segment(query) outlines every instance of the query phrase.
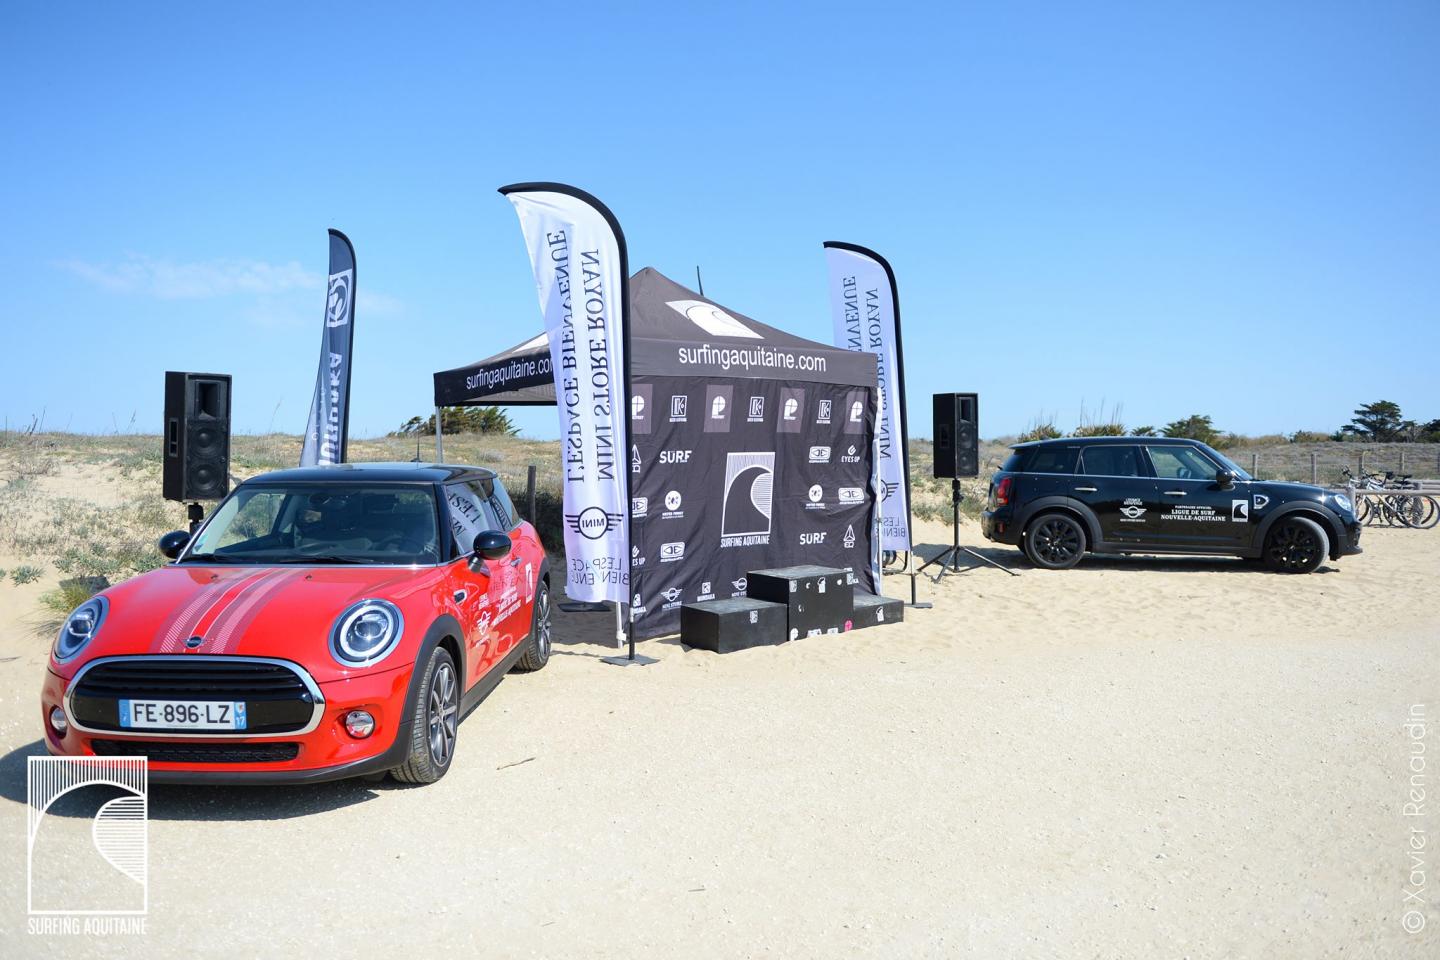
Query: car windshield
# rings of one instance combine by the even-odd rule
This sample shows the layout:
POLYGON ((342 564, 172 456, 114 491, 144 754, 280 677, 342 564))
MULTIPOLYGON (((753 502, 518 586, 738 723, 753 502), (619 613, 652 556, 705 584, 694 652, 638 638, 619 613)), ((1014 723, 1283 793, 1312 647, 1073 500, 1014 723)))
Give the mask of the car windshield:
POLYGON ((1249 481, 1255 479, 1249 473, 1220 452, 1206 445, 1205 449, 1211 457, 1215 459, 1226 469, 1233 473, 1239 480, 1249 481))
POLYGON ((343 483, 297 483, 293 484, 244 484, 222 503, 179 560, 183 563, 433 564, 439 562, 437 508, 433 487, 421 485, 343 483))

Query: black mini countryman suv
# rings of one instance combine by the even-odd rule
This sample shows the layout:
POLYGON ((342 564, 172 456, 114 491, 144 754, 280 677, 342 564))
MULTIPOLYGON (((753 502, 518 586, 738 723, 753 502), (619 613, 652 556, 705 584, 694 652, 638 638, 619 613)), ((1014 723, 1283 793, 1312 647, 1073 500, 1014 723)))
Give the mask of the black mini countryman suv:
POLYGON ((1019 444, 990 482, 987 509, 981 514, 982 532, 988 540, 1019 546, 1035 565, 1057 570, 1074 566, 1087 553, 1119 553, 1230 555, 1263 561, 1274 571, 1307 574, 1328 559, 1359 553, 1360 527, 1348 497, 1312 485, 1256 479, 1208 445, 1192 440, 1143 437, 1060 438, 1019 444))

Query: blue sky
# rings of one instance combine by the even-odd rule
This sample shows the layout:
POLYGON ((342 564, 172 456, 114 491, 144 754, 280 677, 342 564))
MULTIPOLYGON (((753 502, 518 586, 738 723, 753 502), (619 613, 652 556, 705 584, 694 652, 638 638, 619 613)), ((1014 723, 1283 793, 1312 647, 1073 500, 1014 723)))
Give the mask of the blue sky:
MULTIPOLYGON (((635 268, 650 264, 686 284, 702 264, 707 294, 738 311, 816 339, 830 338, 821 240, 846 239, 884 252, 899 275, 913 435, 930 435, 929 393, 978 389, 985 436, 1016 432, 1041 413, 1067 426, 1104 403, 1134 426, 1209 412, 1221 428, 1252 433, 1339 426, 1357 403, 1386 397, 1421 419, 1440 417, 1435 335, 1440 299, 1440 3, 969 3, 572 5, 4 3, 0 20, 0 413, 14 426, 43 411, 48 428, 158 431, 164 369, 232 372, 238 431, 301 431, 314 380, 328 226, 355 241, 359 269, 352 433, 373 436, 430 407, 430 372, 479 358, 541 330, 540 316, 515 214, 494 188, 516 180, 565 180, 598 194, 622 220, 635 268)), ((552 409, 517 413, 527 433, 555 435, 552 409)))

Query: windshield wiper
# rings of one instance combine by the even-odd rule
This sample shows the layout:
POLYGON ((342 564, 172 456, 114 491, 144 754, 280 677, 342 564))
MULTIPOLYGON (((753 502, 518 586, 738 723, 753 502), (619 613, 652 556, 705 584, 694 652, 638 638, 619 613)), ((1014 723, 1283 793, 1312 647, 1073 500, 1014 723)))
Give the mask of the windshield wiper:
POLYGON ((291 556, 280 558, 264 558, 263 562, 281 564, 305 564, 309 563, 324 564, 366 564, 371 561, 359 558, 337 555, 316 554, 318 555, 291 556))
POLYGON ((214 553, 193 553, 187 555, 178 562, 183 563, 189 562, 214 563, 229 563, 246 562, 247 558, 230 555, 222 555, 214 553))

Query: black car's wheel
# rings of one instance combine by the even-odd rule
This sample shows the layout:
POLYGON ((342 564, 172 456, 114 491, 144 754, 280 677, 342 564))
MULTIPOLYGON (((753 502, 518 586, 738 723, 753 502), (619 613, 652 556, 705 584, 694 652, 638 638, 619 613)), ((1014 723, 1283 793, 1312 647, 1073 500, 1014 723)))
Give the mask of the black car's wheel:
POLYGON ((1264 551, 1264 555, 1267 566, 1274 571, 1284 573, 1309 573, 1319 567, 1329 553, 1328 537, 1320 524, 1308 518, 1298 516, 1281 519, 1267 535, 1264 551))
POLYGON ((1086 537, 1083 529, 1075 519, 1064 514, 1052 513, 1042 515, 1033 520, 1026 529, 1024 551, 1031 562, 1040 567, 1050 569, 1065 569, 1075 566, 1084 555, 1086 548, 1086 537))
POLYGON ((453 658, 446 648, 437 646, 427 663, 411 721, 411 740, 406 762, 391 772, 397 780, 413 783, 433 783, 447 772, 452 761, 458 734, 460 689, 461 685, 453 658))
POLYGON ((537 584, 532 613, 532 627, 529 647, 512 668, 515 672, 532 672, 543 668, 548 662, 551 653, 552 633, 549 583, 543 577, 537 584))

